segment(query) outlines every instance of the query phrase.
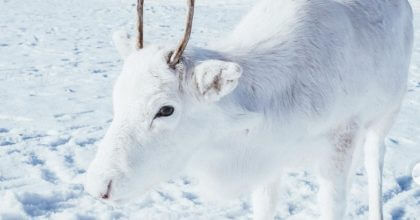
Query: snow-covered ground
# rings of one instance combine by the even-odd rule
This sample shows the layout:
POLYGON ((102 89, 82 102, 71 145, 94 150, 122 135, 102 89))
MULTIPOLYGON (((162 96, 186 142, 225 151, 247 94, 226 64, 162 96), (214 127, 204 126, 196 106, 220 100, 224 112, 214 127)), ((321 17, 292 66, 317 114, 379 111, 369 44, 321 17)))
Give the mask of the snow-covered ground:
MULTIPOLYGON (((111 119, 111 94, 113 82, 121 67, 121 62, 110 40, 113 31, 121 28, 130 29, 135 21, 133 0, 30 0, 0 0, 0 219, 226 219, 250 219, 252 210, 249 201, 245 198, 224 204, 209 204, 202 201, 194 189, 195 181, 185 177, 163 184, 136 202, 120 207, 111 207, 85 194, 82 184, 88 164, 93 158, 97 143, 104 134, 111 119)), ((416 39, 407 96, 397 122, 386 141, 387 147, 384 176, 384 195, 386 219, 420 219, 420 186, 413 182, 410 173, 415 163, 420 161, 420 0, 411 0, 415 13, 416 39)), ((192 44, 203 46, 209 41, 219 37, 234 26, 252 5, 253 0, 199 0, 197 4, 192 44)), ((282 184, 281 202, 277 211, 277 219, 315 219, 319 214, 316 200, 317 184, 312 175, 302 171, 289 174, 282 184)), ((173 0, 146 1, 146 18, 145 34, 146 42, 176 41, 182 32, 184 15, 184 1, 173 0)), ((365 172, 359 168, 349 200, 348 219, 367 219, 367 187, 365 172)))

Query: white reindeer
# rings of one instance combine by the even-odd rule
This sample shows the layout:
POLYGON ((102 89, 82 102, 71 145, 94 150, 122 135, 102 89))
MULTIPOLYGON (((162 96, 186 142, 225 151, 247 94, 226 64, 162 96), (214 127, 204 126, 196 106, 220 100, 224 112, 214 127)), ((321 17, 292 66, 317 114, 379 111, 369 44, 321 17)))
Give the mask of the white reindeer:
POLYGON ((284 170, 304 165, 315 167, 319 174, 321 219, 341 220, 345 212, 346 191, 350 186, 349 178, 359 149, 364 152, 369 185, 369 220, 382 219, 382 172, 384 153, 384 140, 399 110, 405 92, 413 41, 412 12, 408 0, 261 0, 228 37, 219 40, 209 49, 191 48, 184 51, 191 32, 194 0, 190 0, 186 31, 183 39, 175 50, 169 46, 152 45, 143 47, 143 0, 139 0, 139 42, 136 50, 123 35, 116 35, 117 44, 124 59, 124 67, 114 87, 113 100, 114 118, 87 173, 86 190, 94 196, 114 201, 122 201, 142 194, 152 187, 185 171, 197 176, 202 184, 219 195, 236 197, 252 191, 254 219, 269 219, 274 217, 277 199, 276 184, 284 170))

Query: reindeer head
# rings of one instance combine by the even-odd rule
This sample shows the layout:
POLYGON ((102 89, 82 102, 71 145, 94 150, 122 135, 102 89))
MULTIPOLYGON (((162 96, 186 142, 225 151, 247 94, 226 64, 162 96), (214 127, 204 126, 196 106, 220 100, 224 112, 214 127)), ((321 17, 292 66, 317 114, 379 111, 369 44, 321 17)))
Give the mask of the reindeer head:
POLYGON ((191 32, 194 4, 194 0, 189 0, 189 8, 185 33, 183 38, 175 50, 164 46, 143 46, 143 0, 139 0, 138 4, 139 20, 139 34, 137 47, 130 51, 131 45, 124 35, 117 34, 113 37, 124 60, 124 66, 121 74, 118 78, 113 91, 113 106, 114 118, 98 149, 96 156, 87 173, 86 190, 95 197, 116 200, 123 200, 131 198, 143 193, 157 183, 167 180, 180 172, 184 167, 196 148, 214 138, 213 134, 217 124, 222 124, 227 120, 224 116, 223 112, 216 103, 235 88, 241 75, 241 69, 238 64, 219 60, 202 60, 198 62, 191 60, 184 59, 182 55, 187 44, 191 32))

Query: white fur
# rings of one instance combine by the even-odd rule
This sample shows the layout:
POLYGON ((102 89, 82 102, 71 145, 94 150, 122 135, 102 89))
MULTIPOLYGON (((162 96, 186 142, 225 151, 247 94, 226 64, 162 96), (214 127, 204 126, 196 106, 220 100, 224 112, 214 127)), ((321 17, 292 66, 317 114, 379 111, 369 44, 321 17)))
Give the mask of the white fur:
MULTIPOLYGON (((86 191, 98 197, 106 192, 108 182, 112 180, 110 200, 120 201, 140 195, 158 183, 169 179, 185 171, 198 177, 206 191, 213 189, 213 195, 234 197, 253 192, 255 219, 270 219, 275 215, 276 185, 283 170, 305 165, 317 168, 320 182, 320 204, 322 219, 341 219, 345 213, 346 192, 350 186, 349 175, 359 149, 364 149, 369 183, 369 219, 382 219, 382 172, 384 149, 384 138, 392 125, 406 90, 407 75, 411 54, 413 33, 411 8, 406 0, 261 0, 228 37, 213 45, 210 49, 194 48, 188 49, 175 70, 169 68, 166 61, 171 48, 163 46, 149 46, 129 54, 114 89, 114 119, 87 174, 86 191), (163 105, 175 106, 173 116, 154 118, 163 105)), ((127 43, 117 43, 123 56, 129 47, 127 43)))
POLYGON ((198 91, 203 98, 208 101, 212 102, 217 101, 222 97, 228 94, 234 90, 238 84, 238 80, 242 74, 242 70, 238 64, 230 62, 226 62, 218 60, 211 60, 198 64, 194 69, 194 78, 196 82, 198 91), (214 87, 215 79, 219 86, 214 87))
POLYGON ((115 44, 117 49, 120 56, 125 59, 135 48, 135 44, 134 44, 132 39, 130 35, 124 31, 120 30, 115 32, 114 31, 112 38, 115 44))

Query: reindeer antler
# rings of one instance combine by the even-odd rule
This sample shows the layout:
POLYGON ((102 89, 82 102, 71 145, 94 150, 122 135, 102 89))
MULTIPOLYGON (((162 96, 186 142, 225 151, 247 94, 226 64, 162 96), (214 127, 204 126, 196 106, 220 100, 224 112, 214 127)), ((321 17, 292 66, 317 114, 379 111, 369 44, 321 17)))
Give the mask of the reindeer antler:
POLYGON ((175 66, 179 61, 186 47, 190 37, 192 29, 192 25, 194 12, 194 8, 195 0, 187 0, 188 4, 188 13, 186 21, 186 26, 183 38, 182 39, 179 43, 178 47, 176 49, 172 54, 169 60, 168 59, 168 63, 171 68, 175 68, 175 66))
POLYGON ((144 0, 138 0, 137 4, 138 22, 138 45, 137 45, 139 49, 142 49, 144 47, 143 42, 143 14, 144 0))
MULTIPOLYGON (((186 26, 183 38, 182 38, 174 52, 171 55, 168 61, 168 64, 171 68, 175 68, 175 65, 180 62, 179 61, 186 47, 190 37, 192 29, 192 24, 194 12, 194 8, 195 0, 187 0, 188 6, 188 12, 186 22, 186 26)), ((137 4, 138 20, 138 49, 142 49, 144 45, 143 42, 143 14, 144 0, 138 0, 137 4)))

